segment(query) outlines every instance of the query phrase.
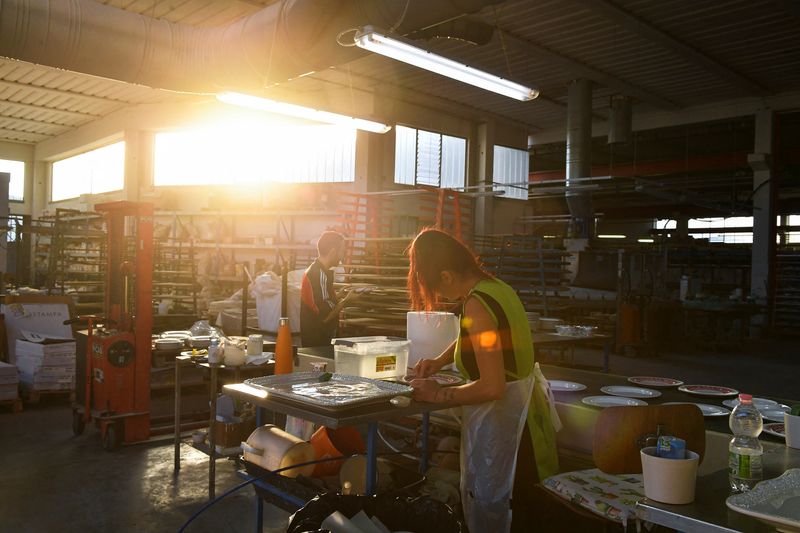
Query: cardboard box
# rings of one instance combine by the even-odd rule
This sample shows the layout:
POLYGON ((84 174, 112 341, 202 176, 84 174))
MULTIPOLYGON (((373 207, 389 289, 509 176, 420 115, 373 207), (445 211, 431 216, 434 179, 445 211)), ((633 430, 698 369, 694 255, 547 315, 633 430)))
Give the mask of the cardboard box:
POLYGON ((245 441, 255 429, 255 418, 252 417, 244 419, 238 419, 242 421, 226 422, 216 421, 214 425, 215 443, 215 447, 230 448, 240 446, 241 442, 245 441))

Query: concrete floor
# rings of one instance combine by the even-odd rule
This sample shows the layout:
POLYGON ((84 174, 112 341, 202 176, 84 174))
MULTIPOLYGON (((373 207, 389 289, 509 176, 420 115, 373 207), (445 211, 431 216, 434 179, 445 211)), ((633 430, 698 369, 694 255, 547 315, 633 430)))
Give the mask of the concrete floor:
MULTIPOLYGON (((182 450, 182 467, 179 475, 173 475, 173 448, 170 440, 157 443, 127 446, 115 452, 104 452, 96 428, 88 427, 82 436, 74 437, 71 430, 71 410, 67 403, 50 398, 35 406, 26 406, 22 413, 0 412, 0 471, 3 477, 0 504, 0 533, 32 532, 177 532, 185 521, 207 501, 208 458, 185 444, 182 450)), ((237 533, 254 531, 254 497, 252 488, 246 487, 210 508, 186 529, 188 533, 201 532, 237 533)), ((238 484, 233 461, 221 460, 217 466, 217 495, 238 484)), ((266 516, 264 531, 285 531, 286 514, 274 508, 266 516)))
MULTIPOLYGON (((126 447, 114 453, 102 450, 97 430, 91 426, 79 438, 71 434, 71 411, 66 402, 45 398, 39 406, 26 406, 22 413, 13 414, 7 409, 0 409, 0 472, 3 476, 0 503, 0 532, 143 532, 177 531, 185 521, 207 501, 207 457, 184 444, 182 452, 182 468, 179 475, 173 475, 173 450, 171 441, 126 447)), ((678 378, 690 382, 732 386, 753 394, 800 400, 797 378, 800 372, 800 348, 794 341, 747 344, 735 353, 664 353, 660 357, 636 358, 612 356, 611 373, 626 375, 644 374, 678 378)), ((249 487, 221 501, 204 513, 188 528, 187 532, 251 532, 254 528, 254 495, 249 487)), ((232 461, 219 461, 217 471, 217 495, 239 483, 232 461)), ((284 531, 287 514, 273 508, 267 514, 264 531, 284 531)), ((583 351, 575 354, 576 361, 598 363, 600 355, 596 352, 583 351)))

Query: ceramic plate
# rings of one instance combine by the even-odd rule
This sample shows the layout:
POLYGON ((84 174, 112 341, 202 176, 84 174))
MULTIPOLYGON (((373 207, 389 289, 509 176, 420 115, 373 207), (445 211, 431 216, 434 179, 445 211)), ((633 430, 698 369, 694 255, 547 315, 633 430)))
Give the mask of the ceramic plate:
POLYGON ((692 402, 668 402, 661 405, 689 404, 697 405, 700 409, 704 417, 713 417, 726 416, 730 415, 730 411, 724 407, 719 406, 710 404, 696 403, 692 402))
POLYGON ((585 397, 581 400, 584 404, 596 407, 627 406, 639 406, 648 405, 645 401, 638 399, 616 396, 588 396, 590 397, 585 397))
POLYGON ((769 420, 776 422, 784 422, 784 415, 788 410, 784 410, 776 406, 776 408, 760 410, 761 414, 764 419, 769 420))
POLYGON ((640 387, 620 386, 606 386, 601 387, 601 391, 606 394, 631 398, 655 398, 661 396, 661 392, 654 390, 640 387))
POLYGON ((553 392, 573 392, 585 390, 588 387, 585 385, 580 383, 567 381, 557 380, 549 380, 550 387, 553 392))
MULTIPOLYGON (((764 398, 753 397, 753 401, 754 405, 760 410, 766 408, 770 408, 777 405, 778 402, 764 398)), ((732 409, 736 407, 739 403, 738 398, 731 398, 733 399, 724 400, 722 403, 726 406, 732 409)))
POLYGON ((763 481, 759 483, 750 491, 728 497, 726 503, 730 509, 753 517, 768 523, 779 530, 786 532, 800 532, 800 469, 795 468, 788 470, 778 478, 763 481))
POLYGON ((785 438, 785 430, 784 423, 771 423, 763 425, 763 432, 780 438, 785 438))
POLYGON ((628 381, 635 384, 648 387, 670 387, 683 385, 684 382, 672 378, 668 378, 648 376, 636 376, 628 378, 628 381))
MULTIPOLYGON (((436 381, 441 386, 453 386, 462 384, 466 381, 461 376, 449 373, 436 373, 428 378, 436 381)), ((416 378, 413 374, 409 374, 398 379, 398 381, 408 384, 416 378)))
POLYGON ((683 385, 677 388, 679 390, 691 394, 703 396, 713 396, 717 397, 734 396, 738 395, 739 391, 727 387, 708 385, 683 385))

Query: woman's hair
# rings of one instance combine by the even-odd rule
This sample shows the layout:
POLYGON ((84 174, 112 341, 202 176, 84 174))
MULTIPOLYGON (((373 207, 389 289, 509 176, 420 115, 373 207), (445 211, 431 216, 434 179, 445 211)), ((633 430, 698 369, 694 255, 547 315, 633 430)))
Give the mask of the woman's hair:
POLYGON ((408 252, 410 263, 407 285, 409 291, 412 309, 417 310, 433 310, 436 298, 436 288, 440 281, 441 271, 449 271, 462 275, 474 275, 483 279, 492 277, 481 266, 474 253, 457 239, 442 231, 434 229, 424 229, 418 234, 409 247, 408 252))

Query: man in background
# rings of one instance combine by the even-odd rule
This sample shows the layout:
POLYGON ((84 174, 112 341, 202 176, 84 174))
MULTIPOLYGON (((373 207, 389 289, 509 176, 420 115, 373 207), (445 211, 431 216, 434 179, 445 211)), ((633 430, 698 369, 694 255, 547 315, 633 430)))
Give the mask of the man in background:
POLYGON ((330 345, 332 339, 336 334, 339 313, 346 303, 352 300, 354 293, 348 291, 342 299, 335 293, 333 268, 339 265, 344 257, 345 249, 345 242, 343 234, 333 231, 324 231, 317 242, 318 257, 306 270, 302 278, 301 301, 301 338, 303 346, 317 346, 330 345))

